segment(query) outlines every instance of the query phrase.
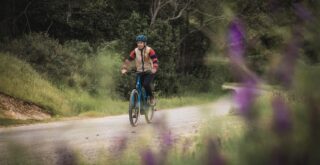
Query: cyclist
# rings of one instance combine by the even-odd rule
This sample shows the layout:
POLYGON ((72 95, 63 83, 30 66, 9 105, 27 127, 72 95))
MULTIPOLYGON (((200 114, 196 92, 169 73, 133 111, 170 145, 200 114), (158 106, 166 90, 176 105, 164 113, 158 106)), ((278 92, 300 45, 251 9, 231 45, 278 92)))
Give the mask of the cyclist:
POLYGON ((144 35, 137 35, 136 38, 137 47, 133 50, 132 50, 128 59, 126 59, 123 65, 121 70, 122 74, 125 74, 128 70, 129 63, 135 60, 135 62, 136 68, 138 72, 146 72, 148 73, 142 75, 141 78, 142 84, 145 89, 148 96, 150 96, 150 102, 151 106, 156 104, 155 98, 152 91, 151 85, 155 75, 158 69, 158 61, 157 56, 155 52, 151 47, 147 46, 147 37, 144 35))

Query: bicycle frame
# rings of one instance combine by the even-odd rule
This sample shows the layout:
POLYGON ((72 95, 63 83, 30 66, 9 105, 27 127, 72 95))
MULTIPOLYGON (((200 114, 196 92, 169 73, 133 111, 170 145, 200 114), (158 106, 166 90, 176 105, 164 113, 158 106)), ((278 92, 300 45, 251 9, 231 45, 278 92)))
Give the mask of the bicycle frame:
POLYGON ((137 73, 136 80, 136 88, 138 92, 138 102, 140 105, 144 105, 142 106, 144 110, 144 106, 148 97, 146 92, 144 91, 143 93, 141 81, 141 75, 144 73, 137 73), (143 101, 142 103, 144 104, 141 104, 141 102, 142 100, 143 101))
POLYGON ((148 101, 148 97, 149 97, 142 85, 141 77, 143 74, 147 74, 145 72, 141 73, 133 72, 136 73, 136 85, 135 89, 133 89, 130 95, 129 112, 129 119, 132 126, 136 126, 139 118, 140 114, 143 114, 144 115, 147 122, 147 123, 151 123, 151 121, 153 117, 154 110, 154 106, 151 106, 148 101), (133 117, 134 114, 137 117, 133 117), (151 107, 151 111, 150 109, 151 107))

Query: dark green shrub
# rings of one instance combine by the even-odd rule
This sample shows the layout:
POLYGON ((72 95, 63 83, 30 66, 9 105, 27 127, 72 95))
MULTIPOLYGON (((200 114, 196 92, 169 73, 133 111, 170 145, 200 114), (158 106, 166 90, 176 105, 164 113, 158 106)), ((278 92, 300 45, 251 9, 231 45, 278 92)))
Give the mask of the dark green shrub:
POLYGON ((55 82, 67 81, 70 76, 75 72, 82 66, 83 60, 78 56, 62 46, 57 40, 50 38, 47 34, 37 33, 34 33, 23 36, 22 38, 16 39, 12 41, 5 46, 5 51, 8 51, 19 58, 31 64, 33 68, 35 68, 38 72, 47 77, 51 80, 55 82))

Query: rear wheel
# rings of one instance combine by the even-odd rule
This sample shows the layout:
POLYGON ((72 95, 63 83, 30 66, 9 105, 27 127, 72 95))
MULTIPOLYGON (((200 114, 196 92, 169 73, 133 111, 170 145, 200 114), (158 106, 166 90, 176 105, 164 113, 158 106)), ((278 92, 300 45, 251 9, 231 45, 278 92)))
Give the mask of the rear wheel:
POLYGON ((133 127, 137 126, 137 124, 140 114, 140 107, 141 107, 138 100, 138 92, 135 88, 134 91, 133 89, 130 96, 129 109, 129 117, 130 123, 133 127))

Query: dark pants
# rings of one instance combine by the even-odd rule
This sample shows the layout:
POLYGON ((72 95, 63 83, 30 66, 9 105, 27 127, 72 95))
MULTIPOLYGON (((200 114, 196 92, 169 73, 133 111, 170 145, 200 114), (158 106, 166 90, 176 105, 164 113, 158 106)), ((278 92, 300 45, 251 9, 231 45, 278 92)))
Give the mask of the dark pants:
POLYGON ((148 73, 146 74, 141 75, 141 80, 142 84, 145 89, 148 96, 153 97, 152 87, 152 83, 155 75, 153 74, 148 73))

